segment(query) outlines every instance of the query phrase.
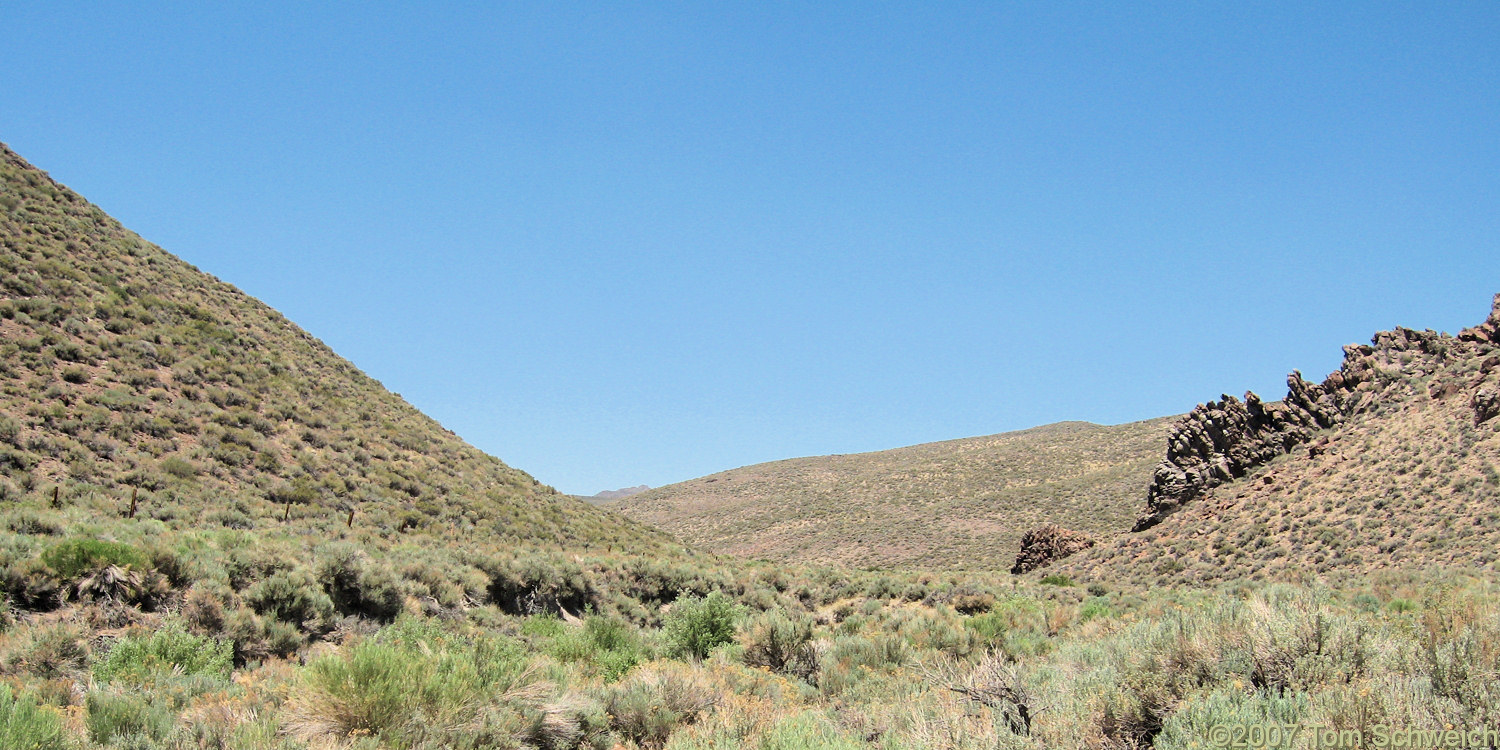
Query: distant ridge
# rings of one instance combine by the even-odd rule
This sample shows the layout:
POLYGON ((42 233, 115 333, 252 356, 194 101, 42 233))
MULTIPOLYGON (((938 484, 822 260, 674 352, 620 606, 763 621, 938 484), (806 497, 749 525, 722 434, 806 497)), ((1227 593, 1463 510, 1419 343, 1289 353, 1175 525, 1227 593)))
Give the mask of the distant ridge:
POLYGON ((932 443, 870 453, 800 458, 748 466, 639 493, 606 504, 642 522, 661 527, 689 544, 717 552, 781 561, 932 568, 1011 569, 1023 534, 1047 521, 1091 534, 1130 528, 1172 422, 1165 418, 1112 426, 1065 422, 1010 433, 932 443))
POLYGON ((592 497, 607 500, 620 499, 644 492, 652 488, 647 485, 641 485, 613 490, 608 490, 597 493, 592 497))

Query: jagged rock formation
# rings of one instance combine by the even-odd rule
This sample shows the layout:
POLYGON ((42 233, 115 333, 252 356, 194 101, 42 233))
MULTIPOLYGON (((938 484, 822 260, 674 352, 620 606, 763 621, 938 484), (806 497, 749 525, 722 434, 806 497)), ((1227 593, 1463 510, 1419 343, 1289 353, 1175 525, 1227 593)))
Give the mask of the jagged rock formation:
POLYGON ((1452 336, 1401 329, 1376 335, 1369 346, 1349 347, 1341 369, 1317 387, 1295 382, 1286 403, 1271 407, 1231 401, 1200 407, 1171 433, 1171 460, 1151 486, 1152 505, 1141 524, 1146 532, 1100 535, 1097 545, 1051 565, 1046 570, 1078 580, 1109 580, 1155 586, 1184 583, 1213 584, 1243 580, 1335 580, 1387 570, 1450 569, 1500 573, 1500 412, 1500 349, 1500 301, 1485 323, 1452 336), (1322 430, 1318 417, 1333 424, 1322 430))
POLYGON ((1019 575, 1035 570, 1094 546, 1095 540, 1081 532, 1070 530, 1049 522, 1028 532, 1022 538, 1020 549, 1011 572, 1019 575))
MULTIPOLYGON (((1419 331, 1402 328, 1375 334, 1370 345, 1346 345, 1343 366, 1318 385, 1306 381, 1295 370, 1288 378, 1289 393, 1283 401, 1267 404, 1248 391, 1243 401, 1224 394, 1221 401, 1200 405, 1176 424, 1169 438, 1167 457, 1155 470, 1148 493, 1146 510, 1132 530, 1143 531, 1214 487, 1244 476, 1247 472, 1312 440, 1315 434, 1379 403, 1385 387, 1396 380, 1427 376, 1439 370, 1443 362, 1456 354, 1455 348, 1484 350, 1500 342, 1500 295, 1496 296, 1494 309, 1486 322, 1452 337, 1429 330, 1419 331)), ((1476 424, 1500 413, 1500 395, 1481 389, 1473 398, 1476 424)), ((1454 383, 1432 384, 1439 398, 1463 389, 1454 383)), ((1480 369, 1480 383, 1499 362, 1500 358, 1493 357, 1480 369)), ((1316 456, 1318 447, 1308 449, 1316 456)))

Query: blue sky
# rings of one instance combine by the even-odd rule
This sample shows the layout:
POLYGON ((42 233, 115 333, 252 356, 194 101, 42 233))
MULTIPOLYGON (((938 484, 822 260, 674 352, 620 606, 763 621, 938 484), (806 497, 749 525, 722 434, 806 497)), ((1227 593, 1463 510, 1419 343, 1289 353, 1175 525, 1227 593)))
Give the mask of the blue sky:
POLYGON ((1484 319, 1500 276, 1500 4, 1470 3, 1022 3, 928 4, 75 3, 9 1, 0 8, 8 39, 0 49, 0 139, 152 241, 269 303, 469 441, 569 493, 676 481, 732 467, 789 456, 866 451, 1078 419, 1110 424, 1182 412, 1223 392, 1281 397, 1289 369, 1320 377, 1338 366, 1341 346, 1398 324, 1452 331, 1484 319))

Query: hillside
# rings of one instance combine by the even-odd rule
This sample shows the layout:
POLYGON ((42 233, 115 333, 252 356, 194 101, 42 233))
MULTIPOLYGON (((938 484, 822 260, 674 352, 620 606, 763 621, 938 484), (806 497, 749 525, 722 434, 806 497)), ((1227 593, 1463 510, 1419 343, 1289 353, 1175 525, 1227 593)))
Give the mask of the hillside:
POLYGON ((1348 346, 1342 368, 1320 384, 1309 384, 1293 373, 1286 401, 1262 405, 1253 393, 1200 406, 1174 428, 1167 459, 1158 467, 1136 532, 1119 534, 1047 570, 1083 578, 1158 584, 1198 584, 1225 580, 1357 576, 1383 570, 1447 567, 1495 571, 1500 545, 1500 309, 1500 297, 1487 321, 1456 336, 1401 328, 1376 334, 1369 346, 1348 346))
POLYGON ((1046 521, 1093 533, 1128 528, 1138 511, 1140 494, 1159 455, 1170 420, 1158 419, 1109 427, 1080 422, 1059 423, 1016 432, 919 445, 871 453, 800 458, 753 465, 647 491, 606 505, 641 521, 668 530, 690 544, 721 553, 783 561, 834 563, 861 566, 984 569, 1011 567, 1022 533, 1046 521))
POLYGON ((26 496, 56 496, 56 510, 78 508, 88 517, 118 517, 135 497, 141 516, 176 525, 252 528, 288 517, 344 520, 352 509, 355 527, 384 534, 430 527, 490 541, 575 547, 660 544, 663 536, 563 496, 463 442, 267 306, 150 244, 0 145, 0 472, 0 498, 9 503, 26 496))

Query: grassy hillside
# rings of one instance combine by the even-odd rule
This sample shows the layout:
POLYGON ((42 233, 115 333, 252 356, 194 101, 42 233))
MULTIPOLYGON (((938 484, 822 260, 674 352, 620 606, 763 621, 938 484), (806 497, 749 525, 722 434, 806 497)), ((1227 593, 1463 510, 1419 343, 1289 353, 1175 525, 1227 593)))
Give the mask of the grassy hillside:
POLYGON ((1488 323, 1456 336, 1400 329, 1375 335, 1370 347, 1350 347, 1342 373, 1363 372, 1357 408, 1345 420, 1315 434, 1312 440, 1191 502, 1146 531, 1116 535, 1092 549, 1044 571, 1097 580, 1155 584, 1199 584, 1246 579, 1361 578, 1375 571, 1443 566, 1493 573, 1500 569, 1500 418, 1485 416, 1484 405, 1500 403, 1500 343, 1493 338, 1500 329, 1499 300, 1488 323))
POLYGON ((791 459, 740 468, 640 493, 607 505, 643 522, 669 530, 689 544, 722 553, 774 560, 869 566, 913 566, 925 568, 1008 569, 1014 560, 1022 533, 1046 521, 1093 533, 1127 529, 1138 512, 1141 496, 1164 443, 1170 419, 1158 419, 1114 426, 1067 422, 1004 434, 933 443, 871 453, 791 459))
POLYGON ((587 547, 660 544, 663 537, 563 496, 464 443, 273 310, 145 241, 8 150, 0 146, 0 473, 0 501, 57 495, 56 513, 77 509, 85 517, 117 517, 135 497, 142 516, 174 526, 249 528, 290 520, 344 520, 352 509, 357 530, 380 534, 426 528, 497 543, 538 543, 587 547))

